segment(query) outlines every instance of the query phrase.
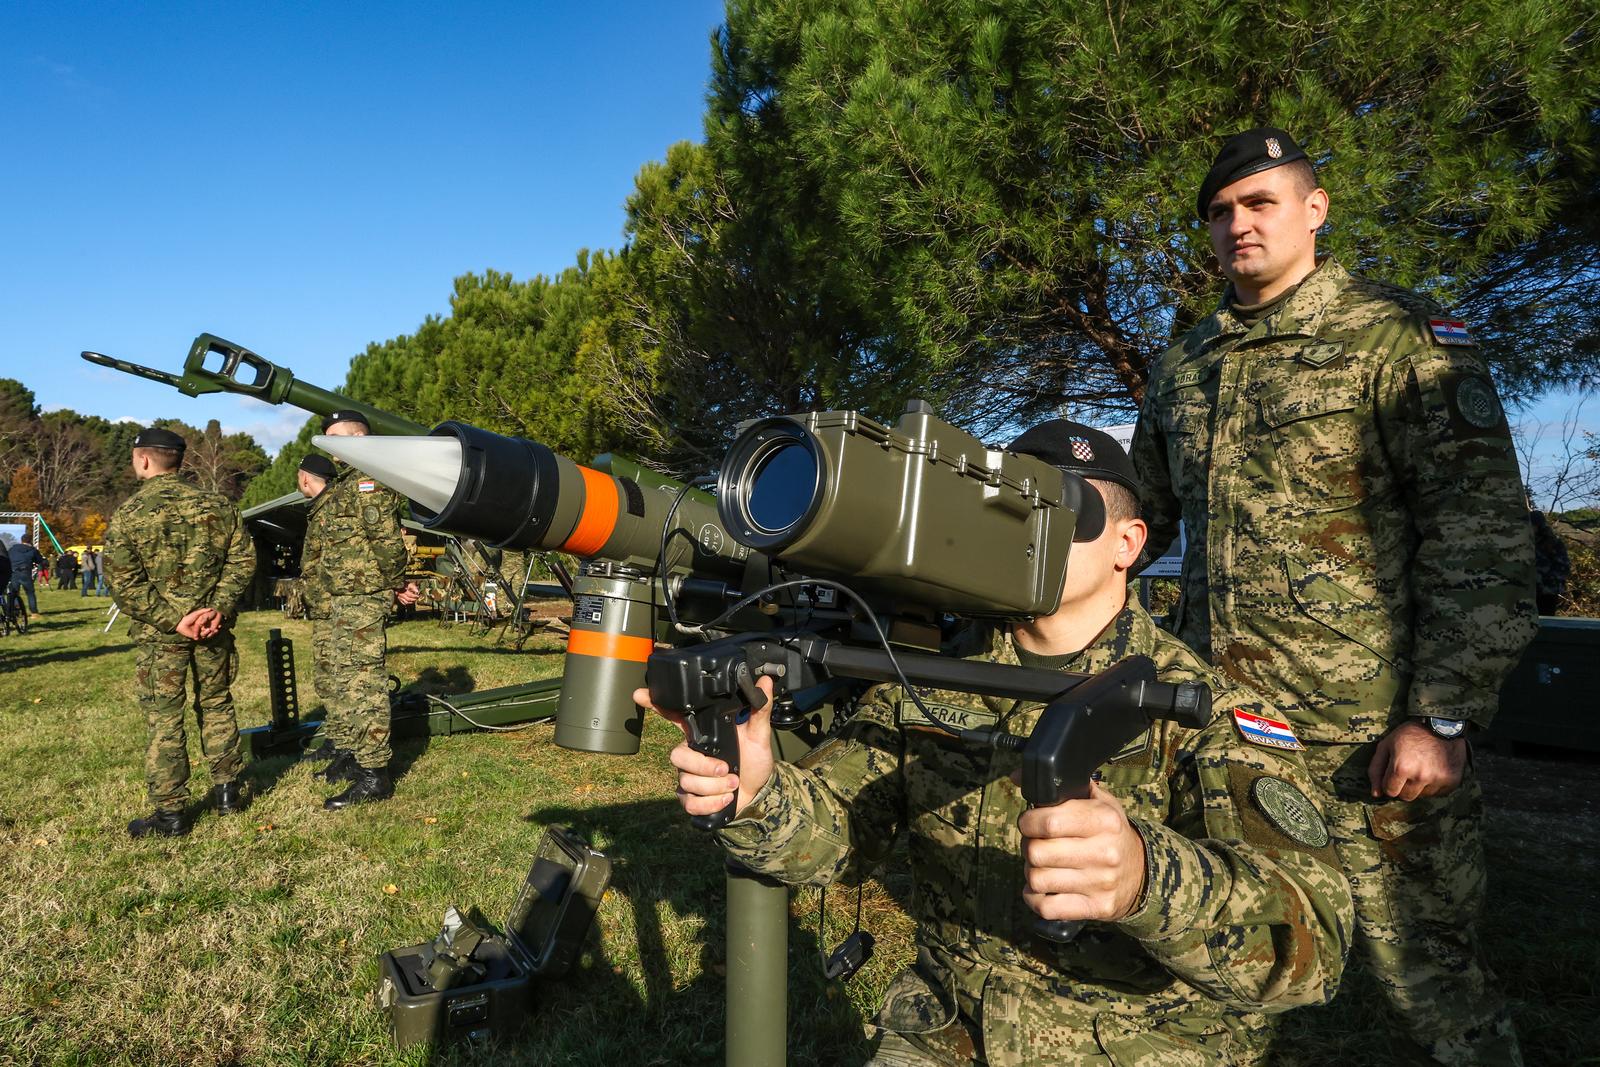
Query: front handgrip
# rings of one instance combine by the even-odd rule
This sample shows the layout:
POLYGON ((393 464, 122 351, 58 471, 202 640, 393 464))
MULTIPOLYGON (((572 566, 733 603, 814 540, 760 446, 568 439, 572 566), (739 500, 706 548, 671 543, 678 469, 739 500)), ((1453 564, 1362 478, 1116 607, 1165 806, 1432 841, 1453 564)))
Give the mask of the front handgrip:
MULTIPOLYGON (((739 774, 739 745, 737 733, 737 708, 731 708, 723 711, 703 711, 687 713, 686 720, 688 727, 688 743, 693 750, 723 760, 732 774, 739 774)), ((691 816, 691 825, 702 831, 711 831, 726 825, 736 813, 739 795, 735 790, 735 795, 723 809, 710 815, 691 816)))
MULTIPOLYGON (((1042 918, 1035 918, 1032 924, 1032 931, 1036 936, 1057 943, 1068 943, 1075 939, 1085 925, 1085 920, 1050 920, 1042 918)), ((1092 793, 1086 785, 1084 788, 1064 790, 1058 802, 1070 799, 1087 799, 1092 793)))
POLYGON ((1041 938, 1063 944, 1071 942, 1078 936, 1085 924, 1084 920, 1049 920, 1038 918, 1033 922, 1032 933, 1041 938))

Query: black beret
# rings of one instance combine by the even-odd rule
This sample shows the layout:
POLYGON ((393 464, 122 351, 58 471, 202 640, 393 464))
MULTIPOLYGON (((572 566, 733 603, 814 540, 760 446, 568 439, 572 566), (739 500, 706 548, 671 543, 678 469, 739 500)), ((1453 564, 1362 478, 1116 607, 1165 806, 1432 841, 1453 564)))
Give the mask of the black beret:
POLYGON ((1052 465, 1086 478, 1116 482, 1138 495, 1139 483, 1131 458, 1118 442, 1108 433, 1071 420, 1057 419, 1042 423, 1028 430, 1011 443, 1008 450, 1014 453, 1037 457, 1052 465))
POLYGON ((152 427, 141 430, 135 437, 132 448, 154 448, 174 450, 181 452, 186 450, 186 441, 181 435, 162 428, 152 427))
POLYGON ((371 429, 367 416, 358 410, 337 410, 324 417, 322 424, 322 429, 324 433, 333 425, 340 422, 357 422, 371 429))
POLYGON ((1197 199, 1197 214, 1201 221, 1208 221, 1208 205, 1218 191, 1245 177, 1296 161, 1308 159, 1307 155, 1288 133, 1278 128, 1262 127, 1235 134, 1225 141, 1201 186, 1197 199))
POLYGON ((308 453, 300 462, 298 469, 323 480, 331 480, 335 475, 336 471, 333 463, 328 457, 315 453, 308 453))

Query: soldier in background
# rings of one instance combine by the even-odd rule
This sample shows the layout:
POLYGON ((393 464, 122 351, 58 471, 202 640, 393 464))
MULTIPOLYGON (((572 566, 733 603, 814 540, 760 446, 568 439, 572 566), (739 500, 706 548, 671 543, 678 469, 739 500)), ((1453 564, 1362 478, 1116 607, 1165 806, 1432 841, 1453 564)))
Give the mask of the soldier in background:
POLYGON ((147 791, 155 811, 128 824, 130 836, 186 834, 189 766, 185 728, 186 678, 193 672, 196 710, 203 753, 210 766, 213 802, 220 816, 240 811, 245 806, 237 779, 243 762, 231 691, 239 663, 231 629, 238 602, 254 574, 255 552, 235 506, 222 495, 197 488, 177 476, 186 444, 182 436, 156 427, 139 432, 133 443, 132 465, 140 487, 113 515, 102 552, 117 606, 134 621, 131 631, 137 645, 138 700, 146 716, 149 740, 145 764, 147 791))
POLYGON ((332 459, 317 453, 308 453, 299 464, 297 471, 297 489, 302 495, 311 500, 315 500, 335 477, 337 472, 332 459))
MULTIPOLYGON (((1259 1013, 1327 1001, 1336 991, 1352 926, 1350 896, 1293 735, 1259 697, 1225 681, 1128 598, 1128 579, 1146 540, 1130 461, 1110 434, 1055 419, 1027 432, 1010 447, 1086 478, 1104 503, 1102 515, 1081 512, 1057 612, 992 633, 988 661, 1067 671, 1099 672, 1135 654, 1152 657, 1162 682, 1201 681, 1212 687, 1214 718, 1200 731, 1161 721, 1105 764, 1089 798, 1029 809, 1014 779, 1021 754, 979 749, 936 728, 897 684, 870 689, 839 735, 794 764, 773 763, 769 704, 739 726, 740 773, 682 743, 672 752, 682 806, 690 815, 714 814, 737 796, 737 816, 716 835, 737 863, 790 884, 820 885, 869 875, 901 832, 909 833, 918 960, 891 985, 878 1017, 871 1067, 972 1064, 1238 1064, 1252 1061, 1248 1044, 1263 1027, 1259 1013), (1063 945, 1036 936, 1036 918, 1091 921, 1077 940, 1063 945)), ((934 691, 925 695, 930 712, 1028 737, 1043 710, 1039 703, 934 691)))
POLYGON ((1163 356, 1150 378, 1133 443, 1154 545, 1169 544, 1182 520, 1188 536, 1176 630, 1193 648, 1282 708, 1309 744, 1307 759, 1356 900, 1359 951, 1411 1035, 1438 1063, 1492 1067, 1523 1062, 1505 1003, 1483 964, 1474 932, 1484 901, 1481 791, 1468 757, 1468 736, 1491 722, 1502 684, 1535 631, 1532 547, 1518 465, 1496 388, 1466 327, 1414 293, 1356 277, 1314 251, 1329 205, 1305 154, 1284 131, 1268 128, 1229 137, 1201 187, 1196 205, 1229 286, 1218 309, 1163 356))
MULTIPOLYGON (((326 484, 311 503, 301 564, 306 606, 313 623, 314 686, 325 708, 325 744, 317 754, 332 758, 320 775, 329 782, 350 781, 349 789, 324 801, 328 811, 392 796, 390 726, 385 630, 394 600, 410 605, 419 597, 416 584, 403 581, 408 559, 399 519, 404 499, 342 462, 333 464, 331 480, 303 468, 298 476, 303 493, 320 477, 326 484)), ((370 428, 364 415, 356 411, 338 411, 324 418, 323 433, 336 436, 365 436, 370 428)))

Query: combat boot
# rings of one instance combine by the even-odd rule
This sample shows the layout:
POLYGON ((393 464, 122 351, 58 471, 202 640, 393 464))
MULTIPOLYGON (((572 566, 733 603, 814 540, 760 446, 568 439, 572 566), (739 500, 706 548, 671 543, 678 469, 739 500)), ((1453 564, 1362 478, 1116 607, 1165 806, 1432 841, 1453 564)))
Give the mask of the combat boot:
POLYGON ((321 779, 329 783, 355 780, 359 767, 353 752, 341 749, 336 752, 328 766, 319 771, 313 773, 313 777, 321 779))
POLYGON ((303 753, 301 759, 310 762, 317 762, 331 760, 338 754, 339 750, 330 739, 325 737, 318 748, 303 753))
POLYGON ((219 816, 224 816, 243 811, 248 804, 242 793, 240 785, 236 780, 224 783, 219 783, 213 786, 212 795, 215 808, 219 816))
POLYGON ((133 820, 128 824, 127 831, 130 837, 139 838, 155 834, 171 837, 186 835, 190 829, 182 811, 166 811, 157 809, 149 816, 133 820))
POLYGON ((335 811, 361 803, 380 801, 391 797, 393 792, 392 780, 387 768, 358 768, 353 784, 343 793, 329 798, 324 803, 325 810, 335 811))

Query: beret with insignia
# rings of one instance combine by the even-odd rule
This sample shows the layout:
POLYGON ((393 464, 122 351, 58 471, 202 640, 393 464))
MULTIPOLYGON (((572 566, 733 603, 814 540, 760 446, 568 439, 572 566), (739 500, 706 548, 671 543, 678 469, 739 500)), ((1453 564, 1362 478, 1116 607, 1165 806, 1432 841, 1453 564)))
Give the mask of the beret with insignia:
POLYGON ((132 448, 154 448, 174 450, 181 452, 186 450, 186 441, 181 435, 162 428, 152 427, 141 430, 135 437, 132 448))
POLYGON ((1094 479, 1118 483, 1138 497, 1139 483, 1131 459, 1115 439, 1105 432, 1071 420, 1057 419, 1042 423, 1026 431, 1007 447, 1011 453, 1036 457, 1068 474, 1064 488, 1064 501, 1077 515, 1074 542, 1092 541, 1104 532, 1107 516, 1103 494, 1079 479, 1094 479))
POLYGON ((1137 495, 1139 491, 1139 481, 1130 457, 1118 442, 1108 433, 1068 419, 1057 419, 1044 422, 1026 431, 1008 446, 1008 452, 1033 456, 1082 477, 1119 483, 1137 495))
POLYGON ((1308 156, 1286 131, 1271 127, 1262 127, 1235 134, 1226 140, 1201 185, 1196 204, 1197 214, 1202 222, 1207 221, 1209 204, 1218 191, 1245 177, 1299 160, 1306 160, 1308 156))
POLYGON ((334 411, 323 418, 322 429, 325 434, 334 424, 341 422, 356 422, 371 429, 367 416, 358 410, 348 409, 334 411))
POLYGON ((336 472, 333 463, 328 457, 315 453, 309 453, 301 461, 298 469, 316 477, 326 480, 330 480, 334 477, 336 472))

